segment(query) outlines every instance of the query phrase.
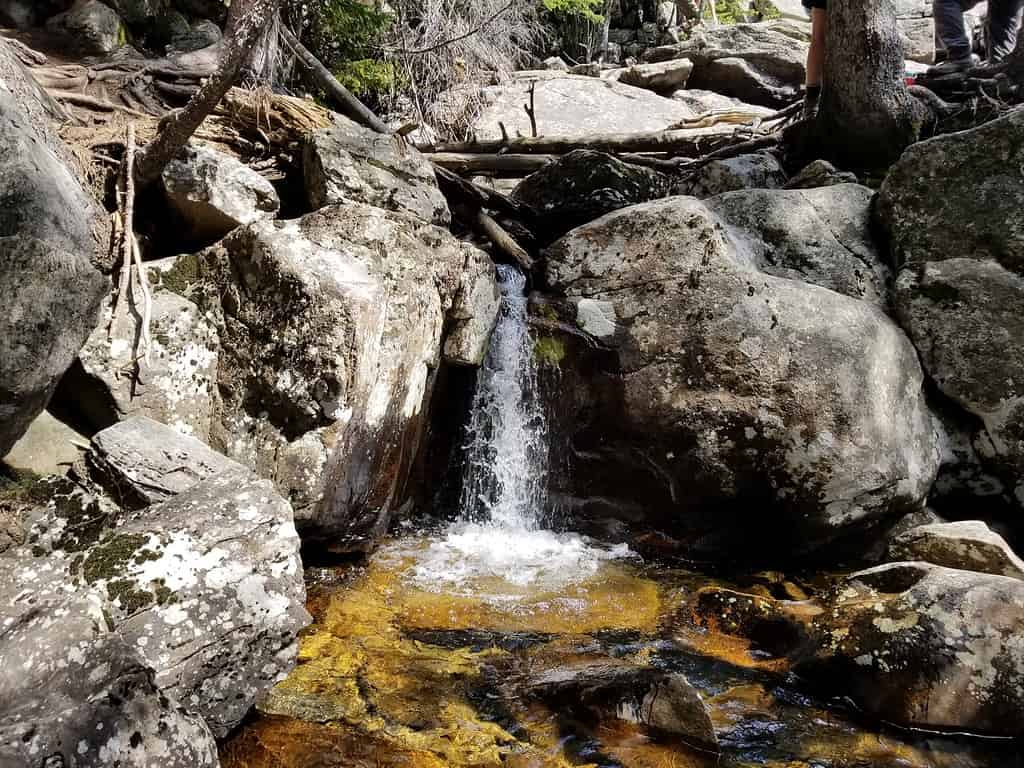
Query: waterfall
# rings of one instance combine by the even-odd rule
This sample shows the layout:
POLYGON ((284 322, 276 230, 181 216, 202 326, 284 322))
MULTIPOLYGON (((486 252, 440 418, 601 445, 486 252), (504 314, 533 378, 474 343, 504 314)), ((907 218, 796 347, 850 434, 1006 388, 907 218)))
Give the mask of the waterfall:
POLYGON ((478 376, 469 428, 460 509, 461 520, 468 522, 489 523, 502 528, 535 530, 539 527, 546 500, 548 450, 545 418, 537 387, 537 371, 528 324, 524 275, 512 266, 498 265, 497 272, 502 297, 500 311, 488 354, 478 376))

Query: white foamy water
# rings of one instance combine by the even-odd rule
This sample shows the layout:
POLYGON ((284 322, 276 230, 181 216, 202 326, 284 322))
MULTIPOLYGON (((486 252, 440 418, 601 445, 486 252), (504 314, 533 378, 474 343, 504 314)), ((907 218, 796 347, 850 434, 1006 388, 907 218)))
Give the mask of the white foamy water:
POLYGON ((528 590, 556 590, 593 576, 604 562, 630 555, 628 547, 603 548, 576 534, 554 532, 541 527, 547 500, 548 448, 546 419, 537 386, 537 373, 532 342, 528 327, 524 276, 513 267, 497 266, 503 302, 488 354, 479 374, 468 433, 459 522, 424 548, 404 549, 397 547, 390 554, 414 558, 407 577, 419 587, 431 591, 474 596, 491 602, 514 601, 528 590))

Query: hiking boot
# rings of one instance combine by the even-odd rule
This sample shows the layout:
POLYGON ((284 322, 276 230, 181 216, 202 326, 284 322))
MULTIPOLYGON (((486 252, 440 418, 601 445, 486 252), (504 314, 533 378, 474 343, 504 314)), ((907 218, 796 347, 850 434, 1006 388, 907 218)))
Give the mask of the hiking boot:
POLYGON ((976 67, 980 64, 980 60, 978 56, 973 53, 966 57, 955 59, 949 59, 933 67, 928 70, 928 75, 933 76, 939 76, 959 73, 967 71, 976 67))
POLYGON ((803 105, 801 119, 806 120, 812 119, 817 115, 820 99, 821 92, 819 88, 818 90, 805 92, 803 105))

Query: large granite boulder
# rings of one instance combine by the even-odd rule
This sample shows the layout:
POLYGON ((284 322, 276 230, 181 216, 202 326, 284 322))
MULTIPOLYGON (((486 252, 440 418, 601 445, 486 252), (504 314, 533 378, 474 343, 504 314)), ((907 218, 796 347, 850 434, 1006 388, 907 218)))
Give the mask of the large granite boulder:
POLYGON ((113 9, 98 0, 77 0, 67 11, 48 18, 46 28, 54 34, 59 36, 71 47, 78 52, 87 55, 103 55, 113 53, 127 41, 127 33, 121 19, 113 9))
MULTIPOLYGON (((101 610, 105 626, 135 652, 160 692, 201 716, 215 736, 222 737, 240 722, 257 698, 290 671, 298 652, 297 633, 308 623, 298 541, 290 506, 269 483, 223 457, 211 460, 208 447, 155 422, 143 420, 121 424, 96 437, 96 446, 111 475, 126 478, 119 488, 127 493, 130 480, 148 491, 160 486, 164 500, 136 509, 119 507, 79 491, 54 496, 36 515, 24 546, 4 554, 5 584, 12 585, 0 607, 5 629, 27 620, 26 592, 43 606, 76 596, 101 610)), ((40 647, 40 661, 69 651, 58 643, 60 629, 50 625, 50 641, 40 647)), ((0 655, 14 651, 0 636, 0 655)))
POLYGON ((102 214, 70 169, 62 145, 49 128, 49 118, 59 112, 0 42, 0 292, 5 297, 4 312, 0 314, 0 457, 6 454, 36 416, 43 410, 60 378, 95 325, 99 308, 109 283, 92 265, 103 240, 102 214))
POLYGON ((1018 579, 946 568, 921 562, 892 563, 854 574, 838 585, 812 624, 820 642, 816 652, 798 664, 795 671, 830 691, 840 690, 865 712, 886 721, 908 726, 1018 737, 1024 732, 1024 652, 1020 639, 1020 628, 1024 622, 1024 583, 1018 579))
POLYGON ((1016 110, 979 128, 912 145, 892 168, 879 193, 877 209, 880 224, 888 234, 899 271, 895 301, 899 318, 920 353, 923 366, 940 391, 977 420, 978 426, 973 442, 983 460, 1004 479, 1019 503, 1024 503, 1024 299, 1024 222, 1020 214, 1024 200, 1024 111, 1016 110))
POLYGON ((207 245, 218 240, 237 226, 266 218, 274 218, 280 206, 278 194, 269 181, 236 159, 211 148, 191 143, 165 167, 161 178, 166 198, 171 208, 184 222, 184 230, 180 234, 185 239, 207 245))
POLYGON ((657 529, 687 545, 692 553, 769 556, 774 547, 790 556, 815 550, 895 514, 921 506, 940 462, 936 434, 922 391, 923 377, 915 350, 902 332, 876 304, 852 298, 804 281, 769 275, 730 241, 725 227, 707 204, 692 198, 676 197, 620 210, 573 231, 546 251, 545 278, 552 291, 566 299, 554 302, 563 322, 545 344, 561 356, 552 433, 565 442, 553 451, 570 465, 554 474, 555 493, 577 521, 598 517, 657 529))
POLYGON ((707 206, 721 218, 738 252, 748 258, 765 273, 807 282, 887 308, 892 275, 875 244, 871 229, 871 205, 874 193, 867 188, 853 183, 815 189, 789 190, 752 189, 725 193, 705 200, 707 206))
POLYGON ((562 157, 527 177, 516 188, 512 197, 532 208, 537 215, 537 226, 546 242, 551 242, 574 228, 615 210, 666 196, 670 191, 672 183, 669 177, 655 170, 625 163, 611 155, 590 150, 576 150, 562 157))
POLYGON ((307 195, 313 210, 329 205, 353 201, 415 215, 427 222, 443 225, 449 224, 451 216, 445 198, 439 189, 432 165, 424 156, 400 138, 375 132, 339 115, 334 115, 334 125, 311 134, 304 148, 303 163, 307 195))
POLYGON ((387 211, 358 202, 346 202, 291 221, 261 221, 239 228, 191 261, 195 275, 185 280, 187 292, 207 311, 220 318, 215 414, 210 431, 212 446, 270 479, 295 507, 297 523, 305 535, 340 551, 367 548, 386 528, 392 513, 404 498, 406 479, 417 452, 435 372, 441 360, 446 318, 476 327, 477 339, 466 350, 450 349, 453 357, 479 358, 496 315, 497 301, 487 300, 487 281, 493 279, 475 248, 413 215, 387 211), (484 280, 477 302, 464 300, 476 280, 484 280), (476 307, 484 314, 475 325, 467 315, 476 307))
POLYGON ((698 32, 688 40, 675 44, 651 49, 645 52, 644 61, 659 62, 675 59, 688 59, 694 67, 687 83, 690 87, 710 90, 754 104, 769 106, 783 106, 796 98, 805 79, 806 32, 788 22, 767 22, 763 23, 728 25, 698 32))
POLYGON ((744 189, 774 189, 782 187, 788 179, 780 163, 773 155, 766 153, 752 153, 724 159, 714 160, 703 165, 693 176, 683 183, 681 192, 698 197, 708 197, 727 192, 744 189))

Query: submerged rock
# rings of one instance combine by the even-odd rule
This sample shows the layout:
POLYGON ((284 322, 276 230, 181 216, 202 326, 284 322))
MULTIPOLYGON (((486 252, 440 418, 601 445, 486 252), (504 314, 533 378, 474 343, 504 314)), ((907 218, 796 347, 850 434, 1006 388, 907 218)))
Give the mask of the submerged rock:
POLYGON ((202 145, 190 144, 166 166, 161 176, 166 198, 171 207, 184 221, 188 230, 183 236, 204 244, 218 240, 239 225, 251 223, 264 218, 274 218, 281 204, 274 186, 259 174, 234 158, 202 145))
POLYGON ((334 125, 314 132, 309 138, 304 148, 303 163, 308 200, 313 209, 349 201, 354 201, 415 215, 427 222, 443 225, 450 223, 451 216, 446 201, 438 186, 432 165, 420 152, 397 137, 378 133, 339 115, 334 115, 334 125))
POLYGON ((767 275, 731 244, 721 223, 706 203, 679 196, 618 211, 574 231, 546 251, 546 282, 574 307, 579 331, 568 328, 556 336, 565 352, 553 397, 560 405, 550 432, 565 441, 554 450, 568 466, 555 471, 554 483, 574 522, 595 516, 618 519, 628 527, 660 530, 686 544, 691 552, 721 556, 764 555, 776 543, 790 555, 811 552, 896 513, 921 507, 940 463, 936 433, 922 392, 923 376, 911 342, 879 307, 799 280, 767 275))
POLYGON ((888 560, 902 560, 923 561, 946 567, 1024 579, 1024 563, 1012 550, 1005 540, 981 521, 963 521, 957 522, 932 524, 915 527, 896 536, 889 545, 888 560))

